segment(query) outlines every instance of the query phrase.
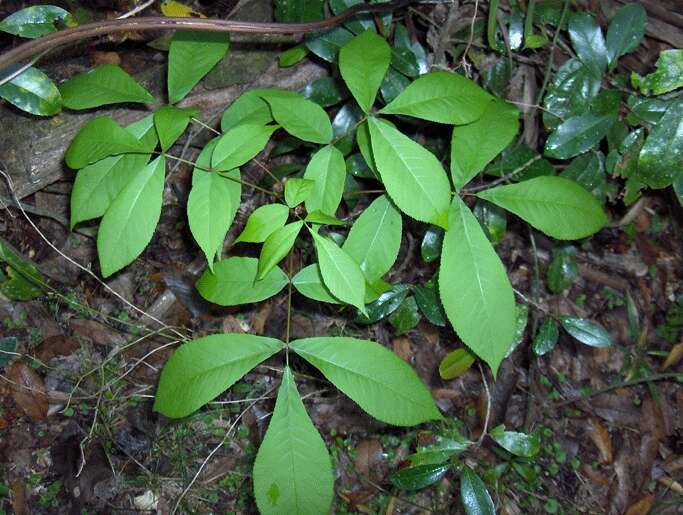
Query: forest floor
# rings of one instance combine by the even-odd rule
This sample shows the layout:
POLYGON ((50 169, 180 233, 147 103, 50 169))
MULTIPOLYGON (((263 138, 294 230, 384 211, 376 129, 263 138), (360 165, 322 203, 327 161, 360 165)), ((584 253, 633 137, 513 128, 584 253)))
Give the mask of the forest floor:
MULTIPOLYGON (((664 190, 648 192, 631 207, 609 206, 613 223, 591 238, 575 244, 578 273, 565 290, 554 294, 547 286, 548 267, 557 244, 510 217, 505 237, 496 247, 530 315, 520 344, 502 366, 496 379, 476 364, 454 380, 442 380, 438 368, 443 356, 461 345, 450 327, 438 327, 423 319, 402 335, 385 320, 369 326, 355 324, 351 313, 294 295, 291 322, 292 338, 338 333, 380 341, 412 365, 432 393, 447 421, 408 429, 388 426, 371 419, 303 362, 293 361, 302 396, 337 465, 333 513, 401 514, 460 513, 458 480, 446 474, 437 484, 415 492, 396 489, 390 479, 417 447, 458 432, 476 441, 489 417, 489 429, 503 423, 508 430, 539 434, 542 448, 536 457, 522 460, 502 451, 487 437, 458 458, 478 469, 502 514, 546 513, 683 513, 683 390, 672 374, 683 370, 683 215, 674 197, 664 190), (612 334, 614 347, 601 349, 584 346, 563 333, 553 351, 539 358, 530 350, 534 333, 547 311, 597 320, 612 334)), ((187 228, 184 208, 192 167, 180 164, 168 179, 162 216, 153 241, 139 260, 106 282, 118 295, 162 320, 167 327, 145 326, 139 313, 103 288, 101 282, 66 260, 64 255, 85 266, 96 261, 95 225, 70 232, 67 221, 73 174, 58 167, 40 188, 22 196, 23 213, 4 191, 0 201, 0 238, 40 270, 48 285, 31 301, 17 301, 0 294, 0 513, 171 513, 176 505, 185 513, 255 513, 250 476, 253 460, 273 409, 279 362, 265 362, 215 401, 188 418, 171 421, 151 411, 159 371, 177 343, 168 327, 188 337, 223 331, 282 337, 287 321, 287 292, 257 305, 218 309, 200 298, 193 285, 204 261, 187 228)), ((95 63, 114 62, 137 74, 164 62, 164 53, 148 47, 134 34, 127 40, 81 45, 45 63, 53 78, 66 77, 95 63)), ((435 273, 435 265, 422 259, 421 248, 426 226, 407 222, 398 262, 388 277, 392 283, 421 284, 435 273)), ((0 128, 19 119, 30 129, 32 119, 0 105, 0 128)), ((236 218, 235 227, 242 228, 247 213, 265 200, 254 190, 236 218)), ((198 129, 176 146, 196 156, 195 144, 209 137, 198 129)), ((420 39, 421 16, 439 17, 442 6, 424 5, 414 19, 420 39)), ((622 67, 649 71, 657 52, 645 49, 650 62, 625 61, 622 67)), ((197 6, 210 17, 229 8, 224 1, 197 6)), ((206 94, 235 84, 218 73, 206 94)), ((0 7, 0 18, 27 4, 11 0, 0 7)), ((529 60, 536 69, 536 81, 543 77, 543 54, 529 60)), ((125 12, 130 2, 122 1, 101 17, 125 12)), ((240 88, 264 72, 253 69, 240 88)), ((13 44, 7 36, 0 45, 13 44)))

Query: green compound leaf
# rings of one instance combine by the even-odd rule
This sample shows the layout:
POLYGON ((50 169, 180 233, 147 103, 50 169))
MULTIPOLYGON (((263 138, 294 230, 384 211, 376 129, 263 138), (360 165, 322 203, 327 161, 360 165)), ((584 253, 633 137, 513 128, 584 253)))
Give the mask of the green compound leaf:
POLYGON ((29 38, 36 38, 58 31, 57 22, 68 23, 72 20, 68 11, 53 5, 35 5, 37 6, 28 7, 15 12, 3 19, 0 23, 0 31, 6 32, 20 37, 29 38))
POLYGON ((356 307, 365 314, 364 300, 365 296, 365 279, 360 268, 351 256, 329 239, 318 234, 311 230, 310 232, 313 238, 318 257, 320 271, 325 285, 333 296, 356 307))
POLYGON ((305 200, 306 210, 310 213, 318 211, 328 215, 334 216, 342 198, 346 176, 346 168, 343 155, 336 147, 329 145, 322 148, 312 156, 307 166, 303 177, 307 180, 313 181, 313 189, 305 200))
POLYGON ((366 30, 346 44, 339 52, 339 67, 341 75, 363 112, 368 113, 374 102, 378 91, 391 62, 391 49, 384 39, 371 30, 366 30))
POLYGON ((170 106, 163 106, 154 113, 154 122, 159 139, 160 144, 163 151, 168 150, 183 133, 187 127, 191 118, 198 114, 198 110, 191 108, 181 108, 170 106))
POLYGON ((108 157, 87 166, 78 171, 71 194, 71 213, 70 228, 72 229, 77 223, 102 216, 111 203, 126 185, 145 167, 157 142, 157 136, 153 124, 153 116, 150 115, 128 126, 125 130, 131 133, 149 153, 134 153, 108 157))
POLYGON ((129 264, 140 255, 151 240, 161 213, 165 168, 165 158, 160 156, 145 167, 127 184, 113 201, 102 218, 97 237, 97 246, 102 277, 107 277, 129 264))
POLYGON ((22 73, 0 86, 0 98, 4 99, 23 111, 40 116, 50 116, 59 113, 62 108, 62 99, 59 91, 51 79, 41 71, 33 67, 29 67, 22 73))
POLYGON ((401 243, 402 231, 402 219, 400 213, 385 194, 376 199, 368 206, 354 223, 342 247, 359 265, 368 283, 373 283, 387 273, 396 260, 401 243))
POLYGON ((653 188, 661 188, 669 186, 678 178, 683 177, 683 99, 677 98, 668 108, 660 120, 654 127, 645 141, 638 158, 638 166, 636 174, 637 179, 653 188))
POLYGON ((220 138, 213 153, 211 161, 212 168, 216 170, 231 170, 243 165, 252 159, 261 152, 266 145, 273 132, 279 128, 277 125, 264 125, 242 124, 231 129, 220 138))
POLYGON ((179 30, 173 35, 169 49, 168 64, 168 76, 167 80, 169 103, 176 103, 185 97, 192 89, 227 53, 230 45, 229 34, 217 32, 206 32, 179 30))
POLYGON ((285 368, 273 415, 255 460, 253 472, 254 492, 258 509, 262 515, 319 515, 329 513, 334 491, 334 480, 330 458, 323 440, 308 416, 293 379, 292 373, 289 367, 285 368))
POLYGON ((445 311, 459 337, 475 353, 489 364, 495 376, 501 362, 514 342, 516 331, 516 316, 513 290, 504 267, 476 218, 460 198, 455 196, 450 210, 449 227, 444 236, 439 275, 439 292, 445 311))
POLYGON ((300 95, 291 93, 285 96, 279 93, 262 93, 261 96, 270 106, 273 118, 290 134, 302 140, 314 143, 327 144, 331 142, 333 135, 331 123, 325 111, 317 104, 300 95))
POLYGON ((573 337, 577 340, 586 345, 599 348, 611 347, 613 344, 612 336, 599 324, 583 318, 563 317, 560 320, 563 328, 573 337))
POLYGON ((259 260, 257 280, 263 279, 291 250, 300 231, 303 226, 303 221, 297 221, 286 225, 274 231, 268 236, 263 245, 259 260))
POLYGON ((640 43, 645 33, 647 19, 647 15, 643 6, 638 3, 630 3, 621 7, 611 21, 608 28, 606 40, 606 47, 610 69, 615 68, 618 58, 636 49, 640 43))
POLYGON ((531 458, 537 455, 540 450, 540 438, 538 434, 529 434, 511 431, 505 431, 505 425, 499 425, 491 430, 489 434, 494 440, 499 445, 512 454, 522 457, 531 458))
POLYGON ((375 118, 369 118, 369 124, 373 154, 377 168, 389 195, 401 211, 419 221, 431 223, 447 228, 448 207, 450 202, 450 184, 442 165, 433 154, 386 122, 375 118))
POLYGON ((64 106, 70 109, 79 110, 88 109, 110 104, 129 102, 146 103, 154 102, 154 97, 133 78, 118 66, 109 64, 97 65, 93 69, 75 76, 61 85, 60 90, 64 106))
POLYGON ((572 44, 579 58, 584 64, 590 68, 594 76, 601 78, 606 69, 608 60, 607 51, 602 31, 596 20, 591 14, 584 12, 574 13, 570 16, 568 25, 569 33, 572 44))
POLYGON ((224 133, 237 126, 242 124, 263 125, 270 123, 273 119, 268 105, 266 101, 262 99, 260 95, 262 90, 254 89, 241 94, 224 112, 221 119, 221 129, 224 133))
POLYGON ((656 71, 644 77, 641 77, 633 72, 631 76, 631 81, 634 87, 638 88, 643 94, 650 95, 648 94, 660 95, 674 90, 683 87, 683 49, 671 49, 662 51, 656 63, 656 71))
POLYGON ((289 179, 285 182, 285 186, 284 190, 286 204, 291 208, 293 208, 306 200, 313 192, 315 187, 315 183, 313 180, 293 177, 289 179))
POLYGON ((439 71, 426 74, 413 81, 402 93, 379 112, 385 114, 401 114, 446 124, 467 124, 479 119, 483 114, 492 97, 472 81, 458 74, 444 71, 439 71))
POLYGON ((189 415, 225 391, 258 364, 276 353, 283 347, 283 343, 276 339, 237 333, 222 333, 199 338, 184 344, 173 353, 162 370, 154 404, 154 410, 168 417, 179 418, 189 415))
POLYGON ((214 263, 213 272, 207 269, 199 279, 196 284, 197 289, 203 298, 211 302, 224 306, 229 306, 252 303, 267 299, 281 291, 288 282, 288 277, 279 267, 275 267, 261 280, 256 280, 258 268, 258 259, 246 257, 232 257, 214 263))
POLYGON ((129 153, 149 153, 149 149, 127 130, 121 127, 112 119, 108 117, 97 117, 89 120, 79 131, 72 141, 65 154, 66 164, 73 169, 80 169, 91 163, 98 161, 108 156, 129 153))
POLYGON ((282 227, 286 222, 289 215, 289 209, 286 205, 280 204, 267 204, 260 207, 253 211, 247 221, 245 228, 235 241, 235 243, 244 242, 257 243, 264 242, 269 235, 274 231, 282 227))
POLYGON ((322 337, 296 340, 290 343, 290 348, 320 370, 326 378, 370 415, 384 422, 401 426, 412 426, 431 420, 441 420, 442 417, 430 393, 410 366, 395 354, 381 345, 371 341, 345 337, 322 337))
POLYGON ((451 140, 451 173, 454 184, 457 189, 462 188, 474 177, 509 144, 517 133, 519 125, 518 118, 519 112, 516 107, 501 100, 495 99, 489 103, 481 118, 469 124, 454 127, 451 140))
POLYGON ((552 237, 564 240, 584 238, 593 234, 606 225, 609 221, 600 204, 591 193, 573 181, 561 177, 549 176, 542 176, 515 184, 496 187, 476 194, 481 198, 489 201, 517 215, 537 229, 552 237))
POLYGON ((292 282, 297 291, 306 297, 311 299, 334 304, 341 304, 341 301, 332 295, 329 290, 324 284, 318 264, 314 263, 303 268, 293 277, 292 282))
POLYGON ((467 515, 495 515, 496 513, 492 499, 484 483, 475 472, 466 465, 461 469, 460 482, 460 491, 461 501, 467 515))

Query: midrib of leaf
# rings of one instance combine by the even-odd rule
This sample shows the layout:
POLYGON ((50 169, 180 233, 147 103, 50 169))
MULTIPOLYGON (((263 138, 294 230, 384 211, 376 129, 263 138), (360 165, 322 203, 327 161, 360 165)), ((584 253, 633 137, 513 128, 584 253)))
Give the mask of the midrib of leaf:
POLYGON ((352 291, 354 290, 353 285, 347 280, 347 276, 346 275, 338 265, 335 259, 332 258, 332 257, 326 248, 324 250, 326 253, 328 257, 338 274, 344 281, 344 282, 349 290, 352 291))
MULTIPOLYGON (((294 450, 293 423, 293 417, 289 416, 286 416, 286 423, 288 427, 288 441, 291 452, 289 453, 290 457, 290 476, 294 481, 294 496, 295 506, 299 509, 299 503, 298 486, 295 479, 296 477, 296 468, 294 460, 294 450)), ((292 391, 287 391, 287 400, 288 406, 287 411, 287 415, 293 412, 293 404, 290 400, 292 391)), ((287 385, 288 390, 290 390, 290 385, 287 385)))
POLYGON ((388 202, 384 211, 381 216, 375 232, 370 243, 367 247, 367 252, 365 253, 361 262, 359 265, 362 270, 363 263, 366 263, 369 255, 377 240, 382 228, 384 221, 391 206, 388 202))
POLYGON ((574 133, 572 140, 573 139, 577 139, 583 136, 598 125, 604 122, 609 118, 613 117, 613 113, 606 114, 599 116, 597 116, 591 113, 593 118, 592 121, 589 117, 590 124, 584 127, 584 129, 574 133))
POLYGON ((369 376, 364 375, 346 366, 343 366, 328 359, 323 358, 301 349, 295 349, 296 352, 304 357, 306 356, 313 361, 327 363, 350 374, 364 379, 368 382, 370 382, 383 388, 390 391, 400 397, 421 408, 425 407, 416 400, 406 396, 403 393, 398 391, 386 384, 378 381, 369 376))
POLYGON ((127 207, 128 209, 125 213, 125 217, 122 218, 126 221, 120 226, 120 230, 117 235, 117 240, 125 230, 125 227, 127 227, 131 217, 132 212, 137 204, 140 197, 144 191, 145 191, 156 172, 156 168, 157 164, 154 170, 143 184, 142 187, 138 188, 132 202, 131 200, 127 207))
POLYGON ((491 318, 490 306, 487 300, 488 296, 485 294, 483 285, 481 279, 481 274, 478 262, 474 257, 472 250, 473 247, 471 237, 466 222, 465 212, 462 206, 459 210, 459 214, 462 222, 464 235, 467 242, 467 250, 470 259, 475 269, 476 277, 481 299, 488 318, 491 318))
POLYGON ((236 366, 261 355, 267 355, 262 359, 266 359, 268 352, 264 351, 260 351, 249 355, 244 356, 240 359, 221 364, 201 371, 188 377, 187 378, 187 383, 193 383, 196 381, 201 379, 203 375, 210 374, 221 370, 222 369, 226 369, 232 366, 236 366))

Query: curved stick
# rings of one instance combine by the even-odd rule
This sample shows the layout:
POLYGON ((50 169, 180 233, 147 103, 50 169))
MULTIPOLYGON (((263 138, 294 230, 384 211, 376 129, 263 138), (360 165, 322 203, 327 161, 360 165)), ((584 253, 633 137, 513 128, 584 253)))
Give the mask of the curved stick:
POLYGON ((50 50, 62 45, 81 40, 119 32, 182 29, 201 31, 284 34, 308 33, 328 29, 340 24, 357 14, 394 10, 410 3, 414 0, 393 0, 393 1, 374 4, 357 4, 334 16, 318 21, 299 23, 286 23, 252 22, 214 19, 165 17, 146 17, 104 21, 91 23, 52 33, 43 37, 26 42, 0 55, 0 70, 28 58, 42 51, 50 50))

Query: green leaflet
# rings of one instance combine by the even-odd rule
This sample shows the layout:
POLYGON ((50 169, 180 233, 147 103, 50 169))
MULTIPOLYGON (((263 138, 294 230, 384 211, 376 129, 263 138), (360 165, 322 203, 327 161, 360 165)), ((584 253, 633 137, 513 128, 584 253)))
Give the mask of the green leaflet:
POLYGON ((327 144, 332 140, 333 131, 330 121, 325 111, 317 104, 297 94, 290 94, 286 96, 272 93, 262 93, 261 96, 270 106, 273 118, 290 134, 302 140, 314 143, 327 144))
POLYGON ((449 380, 456 378, 466 372, 475 362, 476 356, 470 352, 467 348, 462 347, 460 348, 448 353, 442 360, 439 365, 439 374, 442 379, 449 380))
POLYGON ((163 106, 154 113, 154 123, 159 139, 160 145, 163 151, 168 150, 182 134, 188 126, 190 119, 198 114, 198 110, 193 108, 181 108, 170 106, 163 106))
POLYGON ((570 317, 562 317, 560 320, 563 328, 573 337, 577 340, 586 345, 599 348, 611 347, 613 343, 612 337, 601 325, 586 319, 570 317))
MULTIPOLYGON (((71 211, 70 228, 72 229, 77 223, 102 216, 112 202, 121 191, 146 165, 150 157, 150 153, 135 153, 108 157, 87 166, 78 171, 74 183, 71 195, 71 211)), ((130 132, 139 142, 146 151, 151 152, 157 144, 157 138, 153 123, 153 116, 150 115, 126 127, 126 131, 130 132)))
POLYGON ((636 49, 640 43, 644 35, 647 21, 647 15, 643 6, 638 3, 630 3, 621 7, 611 21, 608 28, 606 40, 606 46, 610 70, 616 66, 619 57, 636 49))
POLYGON ((478 193, 477 196, 493 203, 519 216, 537 229, 552 237, 563 240, 584 238, 593 234, 602 228, 609 221, 600 204, 588 191, 573 181, 564 178, 552 176, 542 176, 515 184, 500 186, 478 193))
POLYGON ((493 98, 475 83, 458 74, 444 71, 439 71, 426 74, 413 81, 402 93, 379 112, 385 114, 402 114, 440 123, 451 124, 465 124, 473 122, 482 116, 487 105, 493 98))
POLYGON ((242 124, 263 125, 270 123, 273 119, 268 104, 261 98, 260 94, 261 90, 250 90, 240 95, 224 112, 221 119, 221 129, 224 133, 237 126, 242 124))
POLYGON ((608 60, 607 51, 604 38, 600 27, 595 19, 591 14, 584 12, 572 13, 569 19, 568 26, 569 33, 572 45, 581 61, 590 68, 594 76, 598 77, 602 77, 606 69, 608 60))
POLYGON ((445 311, 459 337, 475 353, 489 364, 495 376, 501 362, 514 342, 516 327, 516 316, 513 290, 504 267, 475 217, 458 196, 453 199, 449 217, 449 227, 444 236, 439 275, 439 292, 445 311))
POLYGON ((304 178, 313 182, 313 189, 305 199, 305 207, 309 213, 317 211, 333 216, 337 210, 342 198, 346 176, 346 168, 343 155, 335 146, 327 145, 316 152, 311 158, 304 174, 304 178))
POLYGON ((631 81, 634 87, 639 89, 643 94, 650 95, 650 94, 659 95, 672 91, 683 86, 683 49, 669 49, 661 52, 656 64, 656 71, 642 78, 633 71, 631 75, 631 81))
POLYGON ((259 259, 257 280, 263 279, 289 252, 292 248, 299 233, 303 225, 303 221, 297 221, 286 225, 272 232, 266 239, 263 245, 259 259))
POLYGON ((401 426, 412 426, 431 420, 441 420, 442 417, 433 400, 431 394, 408 364, 388 349, 374 342, 346 337, 322 337, 297 340, 290 343, 290 348, 320 370, 327 379, 353 400, 365 411, 375 418, 388 423, 401 426))
POLYGON ((5 18, 0 22, 0 31, 6 32, 20 37, 29 38, 37 38, 59 30, 55 25, 57 22, 68 23, 72 21, 69 12, 59 7, 52 5, 37 5, 22 9, 13 13, 5 18))
POLYGON ((386 196, 382 195, 374 200, 363 212, 354 223, 342 247, 359 265, 368 283, 373 283, 384 275, 395 262, 400 247, 402 234, 402 219, 400 213, 386 196))
POLYGON ((284 225, 289 215, 289 208, 282 204, 267 204, 255 209, 249 217, 245 227, 235 241, 235 243, 244 242, 248 242, 255 243, 264 242, 271 233, 284 225))
POLYGON ((333 216, 325 214, 318 210, 310 212, 306 216, 305 221, 313 224, 330 225, 339 226, 346 225, 344 221, 340 220, 333 216))
POLYGON ((310 232, 313 238, 318 257, 320 271, 325 285, 334 296, 342 301, 357 307, 362 313, 366 313, 364 302, 365 294, 365 279, 359 266, 347 253, 330 240, 311 230, 310 232))
POLYGON ((165 158, 160 156, 145 167, 124 187, 108 208, 101 221, 97 238, 97 246, 102 277, 107 277, 129 264, 140 255, 151 240, 161 213, 165 168, 165 158))
POLYGON ((0 86, 0 97, 6 100, 23 111, 40 116, 50 116, 59 113, 62 107, 62 99, 59 91, 51 79, 37 68, 30 67, 16 77, 0 86))
POLYGON ((538 434, 529 434, 511 431, 505 431, 505 426, 499 425, 491 430, 489 434, 494 440, 499 445, 509 452, 517 456, 531 458, 537 455, 540 450, 540 438, 538 434))
POLYGON ((308 416, 293 379, 292 373, 289 367, 285 368, 273 415, 255 460, 253 472, 254 493, 259 511, 263 515, 321 515, 329 512, 334 492, 334 480, 330 459, 324 442, 308 416))
POLYGON ((315 187, 315 183, 313 180, 294 177, 295 178, 289 178, 285 183, 285 192, 284 190, 286 204, 292 209, 303 202, 312 194, 315 187))
POLYGON ((519 125, 518 118, 519 112, 516 107, 503 101, 496 99, 488 103, 482 117, 468 125, 454 126, 451 141, 451 175, 456 189, 462 188, 474 177, 511 142, 518 130, 519 125))
POLYGON ((141 86, 128 74, 118 66, 109 64, 99 65, 88 71, 75 76, 61 85, 60 90, 64 106, 70 109, 83 110, 110 104, 129 102, 150 103, 154 102, 154 98, 146 89, 141 86))
POLYGON ((214 170, 230 170, 241 166, 252 159, 261 152, 266 145, 273 132, 279 128, 277 125, 264 125, 242 124, 229 130, 219 139, 212 156, 211 163, 214 170))
POLYGON ((339 67, 341 75, 349 89, 363 111, 367 114, 374 103, 377 92, 389 67, 391 56, 391 49, 384 39, 373 31, 368 29, 347 43, 339 52, 339 67))
POLYGON ((662 188, 670 185, 679 178, 683 176, 683 99, 679 98, 672 102, 660 120, 654 127, 648 136, 639 154, 636 178, 642 182, 653 188, 662 188))
POLYGON ((332 295, 327 287, 324 285, 318 264, 314 263, 303 268, 292 278, 292 284, 297 290, 300 293, 306 297, 311 299, 334 304, 342 303, 332 295))
POLYGON ((293 66, 301 61, 308 55, 309 51, 305 46, 301 45, 297 45, 279 54, 278 59, 279 65, 284 68, 293 66))
POLYGON ((70 144, 65 154, 66 164, 73 169, 80 169, 91 163, 93 163, 111 155, 115 155, 127 153, 149 153, 148 149, 129 132, 118 125, 113 119, 104 116, 90 119, 79 131, 70 144))
POLYGON ((375 163, 389 195, 399 209, 416 220, 435 224, 447 228, 448 207, 450 200, 450 184, 442 165, 432 153, 382 120, 371 117, 368 121, 375 163))
POLYGON ((470 469, 467 465, 464 465, 461 471, 460 480, 460 493, 461 501, 467 515, 495 515, 496 511, 492 499, 483 482, 475 472, 470 469))
POLYGON ((252 303, 267 299, 281 291, 288 282, 288 277, 280 268, 275 267, 261 280, 257 281, 258 259, 246 257, 232 257, 215 263, 212 271, 208 270, 204 272, 196 284, 197 289, 204 299, 219 305, 229 306, 252 303))
POLYGON ((276 353, 283 347, 283 343, 276 339, 237 333, 225 333, 211 335, 193 340, 182 345, 174 352, 166 363, 161 374, 154 404, 154 410, 168 417, 179 418, 187 416, 222 393, 258 364, 276 353))
POLYGON ((168 75, 167 79, 169 103, 176 103, 185 97, 191 90, 228 52, 230 42, 228 33, 179 30, 173 35, 169 49, 168 62, 168 75))

